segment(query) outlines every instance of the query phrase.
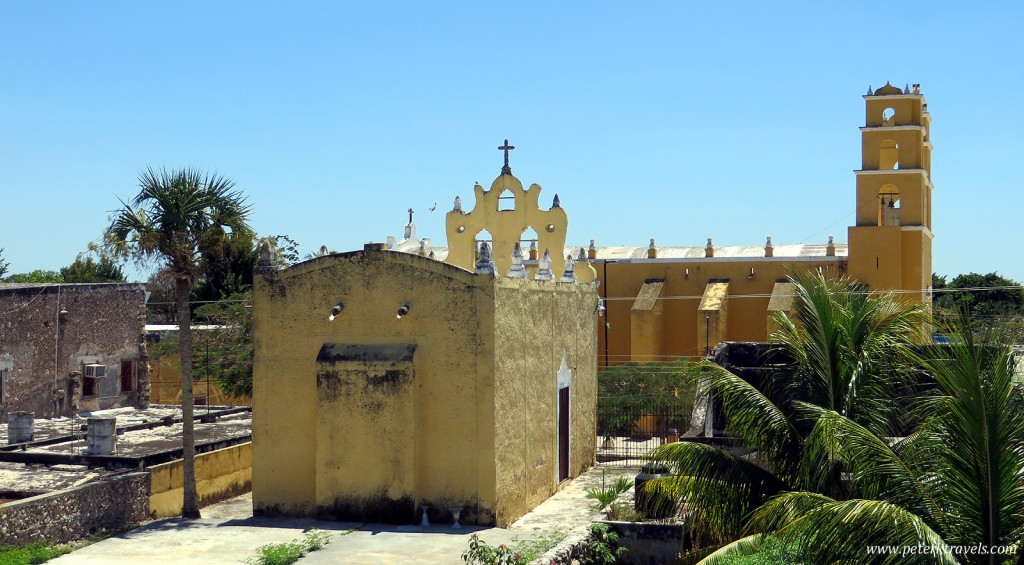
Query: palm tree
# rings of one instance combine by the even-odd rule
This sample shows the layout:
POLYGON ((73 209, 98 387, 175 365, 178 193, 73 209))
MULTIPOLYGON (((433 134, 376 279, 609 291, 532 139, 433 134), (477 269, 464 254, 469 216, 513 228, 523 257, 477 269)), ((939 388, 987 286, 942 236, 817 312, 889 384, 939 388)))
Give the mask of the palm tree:
POLYGON ((835 413, 871 432, 888 435, 899 421, 900 407, 896 394, 910 379, 908 359, 926 316, 922 310, 890 296, 871 296, 861 291, 848 279, 833 280, 817 274, 791 276, 796 288, 794 318, 781 314, 777 319, 781 329, 776 336, 795 361, 796 368, 786 387, 771 397, 715 364, 702 363, 700 393, 720 400, 729 433, 752 452, 746 458, 711 446, 686 442, 669 444, 655 451, 650 457, 675 466, 679 473, 676 477, 646 484, 685 504, 705 536, 718 545, 730 543, 747 533, 751 513, 782 493, 807 491, 830 497, 848 498, 849 485, 840 462, 810 461, 808 443, 825 440, 812 433, 824 413, 835 413))
POLYGON ((131 256, 139 259, 156 258, 164 262, 175 283, 175 297, 179 328, 182 390, 184 495, 182 517, 200 518, 196 488, 192 376, 192 339, 190 321, 189 294, 199 274, 200 240, 212 230, 226 228, 236 233, 252 232, 246 222, 250 209, 241 193, 234 190, 234 181, 190 168, 171 171, 148 168, 139 175, 140 193, 116 211, 105 234, 106 245, 122 256, 131 256))
MULTIPOLYGON (((911 435, 897 441, 884 441, 853 421, 832 411, 820 410, 818 423, 807 441, 806 465, 839 465, 846 470, 854 497, 842 501, 810 492, 790 491, 775 496, 751 515, 744 544, 756 546, 760 533, 768 533, 811 555, 827 555, 835 561, 864 561, 868 546, 897 546, 901 548, 942 548, 942 553, 888 555, 883 562, 904 563, 1024 563, 1024 416, 1013 400, 1024 393, 1015 378, 1015 360, 1008 346, 975 343, 968 321, 951 331, 952 345, 917 360, 937 382, 937 391, 923 399, 918 410, 927 415, 911 435), (1015 553, 998 553, 1014 547, 1015 553)), ((742 550, 738 545, 720 552, 721 556, 742 550)))

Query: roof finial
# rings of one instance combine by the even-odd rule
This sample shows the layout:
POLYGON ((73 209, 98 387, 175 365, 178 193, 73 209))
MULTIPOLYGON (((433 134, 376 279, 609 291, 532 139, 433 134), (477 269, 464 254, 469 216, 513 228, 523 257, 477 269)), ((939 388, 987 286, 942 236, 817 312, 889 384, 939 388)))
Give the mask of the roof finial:
POLYGON ((869 87, 867 91, 867 96, 871 96, 873 95, 873 91, 871 86, 869 84, 869 87))
POLYGON ((565 282, 572 283, 576 282, 575 273, 574 275, 575 265, 575 260, 570 252, 566 257, 565 269, 561 278, 559 282, 565 282))
POLYGON ((458 212, 462 212, 462 202, 460 196, 456 196, 455 198, 453 211, 458 212))
POLYGON ((904 94, 910 94, 910 92, 909 83, 906 83, 905 86, 903 93, 904 94))
POLYGON ((506 138, 503 145, 497 148, 504 151, 504 165, 501 170, 501 173, 511 175, 512 173, 509 163, 509 151, 515 149, 515 146, 511 146, 507 138, 506 138))
POLYGON ((411 208, 409 208, 408 211, 409 216, 409 220, 408 224, 411 225, 413 224, 413 218, 414 210, 411 208))
POLYGON ((512 256, 512 263, 507 275, 510 278, 527 278, 527 272, 523 264, 523 256, 520 244, 517 240, 514 245, 512 256))
POLYGON ((549 251, 546 248, 539 262, 538 270, 534 280, 541 280, 550 281, 554 279, 550 269, 551 265, 551 259, 549 251))
POLYGON ((560 200, 557 194, 557 192, 554 196, 552 204, 552 208, 559 208, 560 206, 560 200))
POLYGON ((495 266, 493 262, 490 249, 486 242, 481 242, 479 249, 478 259, 475 266, 475 274, 492 275, 496 275, 495 266))

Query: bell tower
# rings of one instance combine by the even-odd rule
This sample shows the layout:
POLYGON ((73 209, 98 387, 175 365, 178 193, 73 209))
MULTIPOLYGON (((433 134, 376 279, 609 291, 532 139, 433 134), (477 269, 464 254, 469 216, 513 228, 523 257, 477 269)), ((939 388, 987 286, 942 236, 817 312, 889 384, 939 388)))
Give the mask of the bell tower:
POLYGON ((930 176, 931 166, 930 116, 919 85, 908 86, 903 90, 888 84, 864 96, 866 107, 866 126, 861 128, 862 142, 862 167, 856 171, 856 222, 848 231, 849 250, 848 271, 851 276, 868 285, 871 290, 892 290, 913 291, 904 295, 911 301, 928 304, 930 300, 932 228, 931 207, 932 184, 930 176))

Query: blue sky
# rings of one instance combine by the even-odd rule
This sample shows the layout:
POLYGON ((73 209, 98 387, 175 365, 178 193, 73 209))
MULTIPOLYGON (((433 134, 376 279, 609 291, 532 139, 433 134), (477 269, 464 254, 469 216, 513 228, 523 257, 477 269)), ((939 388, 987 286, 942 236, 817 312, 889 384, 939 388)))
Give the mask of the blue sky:
POLYGON ((308 253, 323 244, 342 252, 401 233, 408 207, 415 208, 419 234, 444 245, 443 216, 458 194, 471 206, 473 182, 488 186, 501 169, 500 141, 511 139, 513 172, 524 182, 543 185, 542 205, 557 192, 570 217, 569 242, 605 245, 702 245, 710 235, 718 245, 760 245, 769 233, 777 244, 847 239, 846 227, 852 222, 864 94, 869 85, 920 83, 933 118, 934 270, 942 274, 994 271, 1024 281, 1020 227, 1024 205, 1018 170, 1024 143, 1021 7, 1010 3, 806 3, 466 3, 30 2, 0 2, 0 243, 11 272, 61 268, 99 237, 119 199, 134 195, 142 168, 196 166, 234 179, 253 205, 252 224, 261 235, 288 234, 308 253))

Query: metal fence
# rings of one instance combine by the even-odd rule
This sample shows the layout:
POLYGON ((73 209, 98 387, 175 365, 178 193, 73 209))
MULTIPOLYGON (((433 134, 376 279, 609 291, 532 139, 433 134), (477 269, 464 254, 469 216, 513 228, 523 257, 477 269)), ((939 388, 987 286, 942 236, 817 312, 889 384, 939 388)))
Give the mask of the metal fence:
POLYGON ((681 402, 671 393, 608 396, 599 396, 597 410, 597 464, 636 465, 653 449, 667 442, 675 441, 690 428, 691 408, 688 403, 681 402))

